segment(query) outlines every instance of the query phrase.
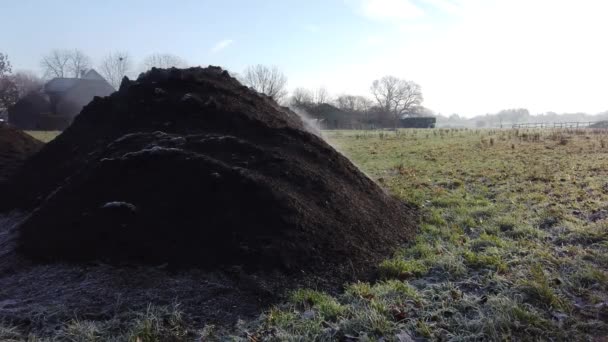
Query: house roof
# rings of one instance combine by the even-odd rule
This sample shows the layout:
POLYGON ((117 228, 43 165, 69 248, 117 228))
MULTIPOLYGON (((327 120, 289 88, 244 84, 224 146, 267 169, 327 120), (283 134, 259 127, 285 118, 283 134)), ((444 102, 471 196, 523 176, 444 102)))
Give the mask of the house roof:
POLYGON ((75 85, 76 85, 79 80, 80 79, 74 78, 54 78, 45 84, 44 88, 46 92, 62 92, 66 91, 75 85))
POLYGON ((81 78, 55 78, 46 83, 44 87, 45 92, 50 93, 60 93, 65 92, 72 88, 84 80, 91 81, 100 81, 107 82, 98 72, 93 69, 89 69, 81 78))
POLYGON ((105 78, 104 78, 97 72, 93 69, 90 69, 87 73, 86 72, 82 78, 82 79, 99 80, 104 80, 105 82, 105 78))

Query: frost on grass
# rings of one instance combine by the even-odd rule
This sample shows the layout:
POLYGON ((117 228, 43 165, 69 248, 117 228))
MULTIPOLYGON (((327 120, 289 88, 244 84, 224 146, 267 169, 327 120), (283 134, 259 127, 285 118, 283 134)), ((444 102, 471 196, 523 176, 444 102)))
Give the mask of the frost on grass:
POLYGON ((608 200, 608 193, 597 169, 598 159, 579 153, 583 151, 599 157, 608 152, 594 147, 594 140, 603 138, 607 131, 583 131, 537 132, 477 130, 441 130, 427 131, 407 130, 397 134, 353 134, 334 132, 327 137, 373 177, 379 178, 391 191, 407 199, 414 199, 427 211, 416 241, 379 265, 380 282, 347 284, 344 294, 326 300, 342 308, 334 319, 302 323, 302 317, 319 317, 308 314, 319 307, 279 306, 271 310, 273 317, 281 317, 280 324, 262 320, 252 325, 259 336, 270 337, 264 332, 275 327, 282 338, 293 339, 302 337, 319 340, 348 338, 397 340, 401 331, 414 338, 449 340, 587 340, 608 333, 608 282, 607 233, 601 205, 608 200), (400 160, 398 170, 416 170, 416 172, 393 172, 394 160, 400 160), (480 140, 493 140, 493 144, 478 144, 480 140), (454 160, 461 161, 455 171, 454 160), (371 150, 375 158, 368 158, 371 150))
MULTIPOLYGON (((608 220, 600 214, 608 201, 608 193, 602 164, 608 151, 597 141, 606 139, 607 131, 556 131, 526 132, 522 130, 406 130, 396 133, 348 132, 330 132, 325 135, 371 177, 380 178, 389 191, 402 198, 414 200, 426 211, 416 239, 379 265, 377 281, 346 283, 343 292, 335 294, 304 288, 292 292, 284 302, 274 305, 255 319, 241 321, 232 328, 223 329, 208 325, 193 332, 206 340, 265 341, 307 340, 326 341, 337 340, 384 341, 433 340, 559 340, 568 341, 589 340, 608 335, 608 220), (395 164, 401 165, 402 172, 395 172, 395 164)), ((158 330, 152 318, 147 324, 142 315, 132 319, 129 332, 138 331, 142 337, 153 336, 164 329, 175 332, 179 339, 188 340, 181 329, 169 324, 158 330)), ((19 332, 8 326, 0 331, 7 339, 19 332)), ((93 335, 98 331, 82 323, 80 329, 93 335)))

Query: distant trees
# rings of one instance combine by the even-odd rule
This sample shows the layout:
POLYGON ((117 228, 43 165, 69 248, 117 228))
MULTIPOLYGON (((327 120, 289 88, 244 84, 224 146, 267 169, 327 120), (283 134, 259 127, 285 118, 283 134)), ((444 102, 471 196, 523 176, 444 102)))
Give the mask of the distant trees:
POLYGON ((74 78, 78 78, 82 77, 86 71, 92 67, 91 59, 86 55, 78 49, 73 49, 69 54, 70 57, 68 63, 68 70, 74 78))
POLYGON ((357 96, 349 95, 341 95, 336 98, 336 103, 337 107, 343 110, 348 111, 356 111, 357 109, 357 96))
POLYGON ((124 76, 125 76, 131 71, 132 65, 130 56, 127 52, 117 51, 109 54, 103 59, 99 67, 99 71, 112 86, 116 89, 118 89, 124 76))
POLYGON ((21 98, 31 92, 41 90, 44 84, 43 80, 37 75, 32 72, 26 71, 19 71, 12 74, 12 79, 18 91, 18 97, 21 98))
POLYGON ((44 56, 40 62, 43 72, 45 78, 64 77, 69 77, 80 78, 86 70, 91 69, 91 59, 85 54, 78 49, 70 50, 64 50, 56 49, 51 51, 48 55, 44 56))
POLYGON ((293 92, 291 97, 290 104, 295 107, 302 107, 309 104, 313 102, 313 95, 311 91, 307 89, 303 88, 295 88, 293 92))
POLYGON ((398 119, 404 116, 413 114, 414 109, 422 104, 423 98, 420 86, 414 82, 402 79, 392 76, 385 76, 380 79, 373 82, 370 88, 371 92, 379 107, 386 113, 392 115, 396 123, 398 119))
POLYGON ((370 110, 373 105, 373 101, 364 96, 346 95, 341 95, 336 98, 335 102, 337 107, 343 110, 347 111, 356 112, 356 111, 361 112, 366 112, 370 110))
POLYGON ((184 68, 188 66, 188 62, 179 56, 167 53, 156 53, 148 56, 143 60, 142 64, 145 70, 148 70, 154 67, 159 68, 169 68, 173 67, 178 68, 184 68))
POLYGON ((47 55, 43 57, 40 63, 44 73, 45 78, 60 77, 68 77, 68 71, 69 55, 67 51, 63 50, 53 50, 47 55))
POLYGON ((496 114, 496 117, 500 123, 501 127, 505 123, 511 123, 509 124, 517 123, 523 120, 529 118, 530 114, 528 110, 523 108, 517 108, 511 109, 502 110, 496 114))
POLYGON ((322 86, 318 88, 313 92, 313 100, 312 98, 313 103, 317 104, 321 104, 330 102, 330 97, 329 93, 325 87, 322 86))
POLYGON ((287 77, 279 70, 277 66, 273 66, 269 67, 264 65, 259 64, 257 65, 253 65, 246 68, 243 74, 243 83, 261 93, 265 94, 278 102, 283 100, 287 94, 286 85, 287 87, 287 77))
POLYGON ((527 109, 523 108, 514 108, 510 109, 505 109, 493 114, 480 115, 468 118, 457 114, 453 114, 448 117, 437 114, 437 123, 442 127, 449 127, 454 128, 458 127, 479 128, 490 128, 511 127, 511 124, 527 122, 548 122, 571 121, 590 121, 591 118, 582 114, 565 114, 559 115, 555 113, 548 113, 537 115, 531 115, 527 109))
POLYGON ((378 127, 397 126, 400 119, 405 116, 435 116, 433 112, 421 105, 423 100, 421 89, 418 84, 392 76, 386 76, 373 82, 370 88, 372 99, 365 96, 343 94, 332 99, 326 88, 322 87, 312 90, 304 88, 294 88, 289 103, 290 105, 313 113, 323 104, 330 104, 341 111, 340 117, 351 123, 355 122, 360 125, 378 127))
POLYGON ((290 105, 297 107, 303 107, 315 105, 319 105, 324 103, 328 103, 332 102, 331 96, 328 91, 325 87, 321 86, 321 87, 311 90, 304 88, 296 88, 292 93, 290 101, 289 100, 290 105))
POLYGON ((335 99, 335 103, 338 108, 344 111, 349 112, 354 114, 352 115, 357 115, 360 122, 366 124, 372 124, 372 121, 378 121, 374 120, 373 116, 378 117, 378 110, 372 110, 374 106, 374 102, 368 98, 364 96, 360 96, 344 94, 339 96, 335 99), (376 112, 373 115, 372 112, 376 112))
POLYGON ((314 112, 322 104, 330 104, 342 112, 341 117, 352 125, 353 123, 369 127, 380 127, 397 126, 400 119, 405 116, 434 116, 433 112, 421 105, 423 99, 420 86, 416 83, 391 76, 386 76, 373 82, 370 90, 373 96, 373 100, 367 97, 348 94, 343 94, 332 99, 326 88, 322 87, 312 90, 301 88, 294 89, 290 100, 291 106, 307 110, 309 112, 314 112))
POLYGON ((0 108, 7 108, 13 104, 18 100, 19 94, 18 89, 11 76, 12 71, 12 67, 7 55, 0 52, 0 108))

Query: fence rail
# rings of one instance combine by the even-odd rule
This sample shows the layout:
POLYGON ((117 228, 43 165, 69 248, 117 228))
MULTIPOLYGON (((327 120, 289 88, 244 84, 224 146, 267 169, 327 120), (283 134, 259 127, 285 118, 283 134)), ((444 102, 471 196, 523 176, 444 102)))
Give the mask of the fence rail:
POLYGON ((599 121, 593 121, 591 122, 569 122, 537 123, 531 123, 513 124, 511 128, 587 128, 599 121))

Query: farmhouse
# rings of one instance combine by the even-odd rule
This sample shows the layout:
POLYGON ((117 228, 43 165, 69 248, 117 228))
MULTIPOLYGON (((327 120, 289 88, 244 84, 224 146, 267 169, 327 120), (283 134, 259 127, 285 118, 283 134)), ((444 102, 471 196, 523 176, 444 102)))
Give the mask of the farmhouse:
POLYGON ((116 90, 95 70, 91 69, 79 78, 55 78, 46 83, 42 92, 33 92, 27 95, 9 109, 8 121, 11 125, 20 129, 33 130, 64 130, 80 112, 82 108, 96 96, 107 96, 116 90))

